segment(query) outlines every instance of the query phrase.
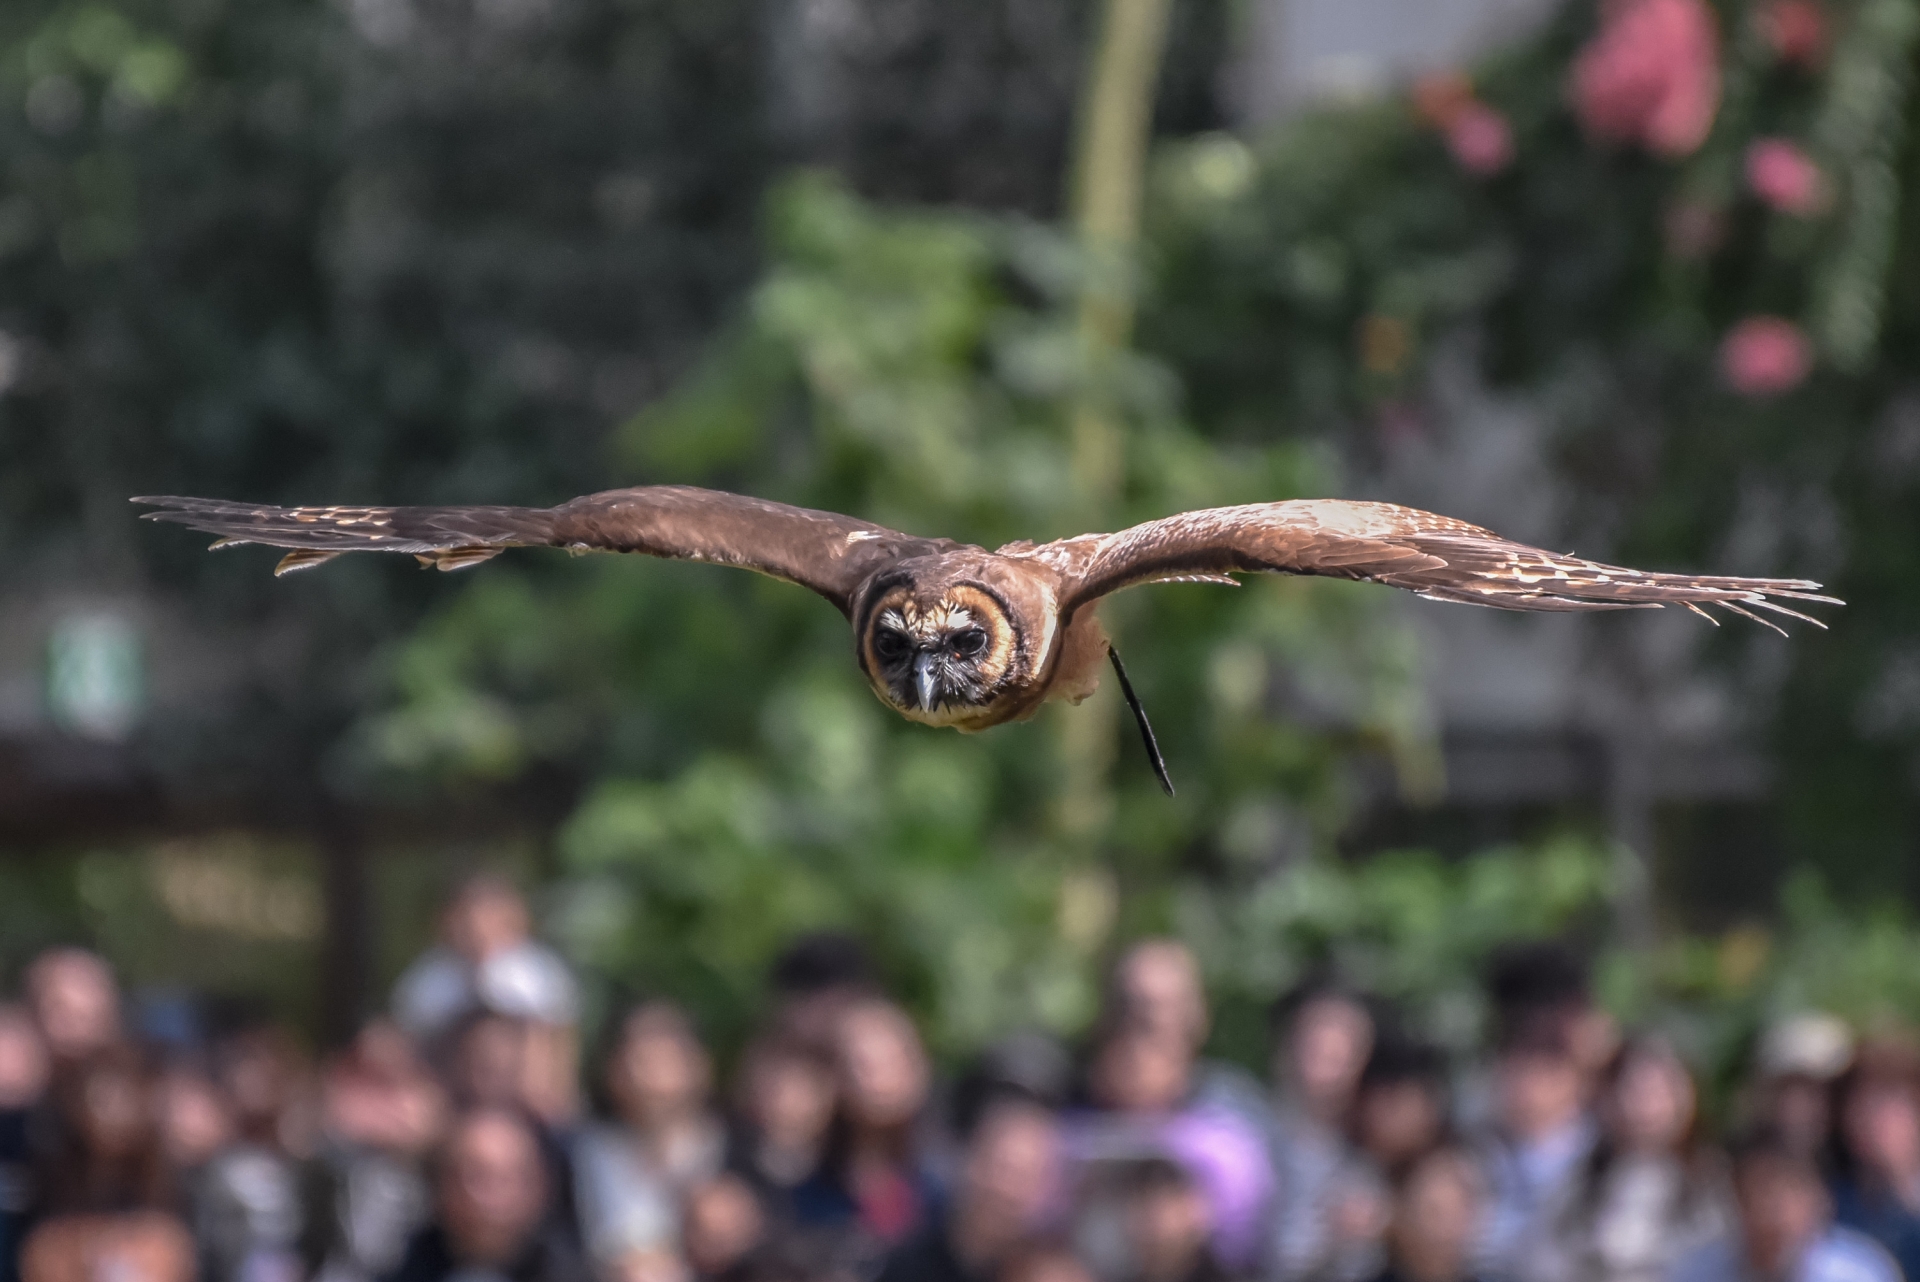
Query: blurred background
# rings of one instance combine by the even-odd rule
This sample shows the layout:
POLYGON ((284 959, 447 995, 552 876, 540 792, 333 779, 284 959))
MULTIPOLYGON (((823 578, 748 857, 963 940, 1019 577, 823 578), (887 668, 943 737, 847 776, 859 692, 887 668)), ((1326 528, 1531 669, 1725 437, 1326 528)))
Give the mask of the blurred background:
POLYGON ((1715 1073, 1738 1061, 1766 1019, 1816 1004, 1858 1021, 1920 1013, 1920 814, 1920 240, 1913 0, 1729 0, 1633 6, 1513 0, 16 0, 0 9, 0 956, 9 979, 51 945, 93 948, 119 971, 142 1029, 191 1041, 234 1002, 271 1014, 312 1048, 342 1044, 432 938, 449 888, 482 871, 523 888, 537 928, 579 974, 587 1028, 634 991, 670 993, 729 1054, 761 1015, 766 968, 803 931, 850 931, 942 1057, 964 1056, 1009 1029, 1084 1030, 1114 950, 1147 932, 1185 939, 1214 994, 1213 1053, 1261 1064, 1268 1001, 1326 965, 1408 1005, 1424 1035, 1464 1050, 1487 1025, 1481 966, 1502 940, 1569 939, 1616 1016, 1671 1020, 1715 1073), (178 492, 274 502, 547 504, 599 488, 664 481, 705 483, 986 543, 1104 529, 1184 508, 1315 494, 1407 501, 1549 546, 1652 568, 1816 577, 1848 603, 1790 638, 1681 614, 1506 617, 1311 580, 1158 588, 1108 608, 1180 792, 1160 795, 1112 695, 974 740, 901 723, 863 690, 835 614, 791 587, 696 566, 522 552, 454 577, 371 557, 276 581, 268 555, 137 523, 128 495, 178 492))

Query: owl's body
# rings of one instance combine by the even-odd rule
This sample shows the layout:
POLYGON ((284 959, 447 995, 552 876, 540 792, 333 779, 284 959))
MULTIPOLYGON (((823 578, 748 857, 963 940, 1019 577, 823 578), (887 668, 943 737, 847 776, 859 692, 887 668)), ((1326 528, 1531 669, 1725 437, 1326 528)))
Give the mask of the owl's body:
POLYGON ((691 487, 661 485, 585 496, 557 507, 269 507, 178 497, 136 499, 160 509, 147 516, 220 535, 215 545, 258 543, 289 549, 276 573, 305 568, 355 550, 406 552, 441 570, 467 569, 512 546, 549 545, 576 551, 617 551, 738 566, 806 586, 836 605, 852 624, 857 661, 878 696, 910 720, 972 732, 1031 717, 1049 700, 1077 703, 1097 689, 1103 664, 1112 661, 1159 767, 1150 732, 1096 614, 1102 597, 1127 587, 1175 580, 1235 584, 1237 574, 1267 572, 1368 580, 1436 599, 1529 611, 1603 610, 1681 605, 1712 620, 1711 606, 1775 627, 1755 609, 1818 623, 1779 600, 1839 604, 1811 581, 1650 573, 1601 564, 1516 543, 1468 523, 1386 503, 1298 500, 1187 512, 1108 534, 1090 534, 1044 544, 1010 543, 993 552, 947 539, 911 536, 855 518, 691 487))

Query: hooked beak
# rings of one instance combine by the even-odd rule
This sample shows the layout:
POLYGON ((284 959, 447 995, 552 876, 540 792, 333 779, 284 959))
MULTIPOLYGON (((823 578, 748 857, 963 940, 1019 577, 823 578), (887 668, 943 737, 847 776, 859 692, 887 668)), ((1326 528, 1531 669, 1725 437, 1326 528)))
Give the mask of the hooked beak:
POLYGON ((914 666, 914 680, 921 710, 932 712, 935 707, 936 678, 934 672, 937 655, 931 652, 923 651, 916 656, 914 666))

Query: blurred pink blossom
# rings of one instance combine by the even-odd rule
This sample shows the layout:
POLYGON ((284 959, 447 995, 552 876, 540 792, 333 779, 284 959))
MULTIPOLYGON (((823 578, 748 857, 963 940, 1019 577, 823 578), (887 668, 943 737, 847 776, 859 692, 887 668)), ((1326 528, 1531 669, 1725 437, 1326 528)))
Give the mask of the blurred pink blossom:
POLYGON ((1741 320, 1723 339, 1719 353, 1721 372, 1728 385, 1743 395, 1759 398, 1776 396, 1794 388, 1806 378, 1812 366, 1811 347, 1801 330, 1791 322, 1776 316, 1758 315, 1741 320))
POLYGON ((1770 0, 1758 12, 1757 19, 1762 36, 1779 60, 1810 69, 1818 66, 1825 57, 1828 34, 1826 14, 1816 0, 1770 0))
POLYGON ((1825 202, 1825 181, 1820 169, 1804 151, 1791 141, 1780 138, 1762 138, 1751 143, 1746 153, 1745 173, 1748 186, 1760 200, 1775 210, 1802 216, 1816 212, 1825 202))
POLYGON ((1458 164, 1470 174, 1485 177, 1499 173, 1512 163, 1515 151, 1511 127, 1503 113, 1475 99, 1459 107, 1446 126, 1444 135, 1447 147, 1458 164))
POLYGON ((1575 109, 1589 135, 1604 142, 1643 146, 1661 157, 1679 158, 1698 150, 1711 129, 1720 96, 1717 35, 1713 16, 1703 0, 1604 0, 1601 29, 1578 56, 1573 67, 1571 88, 1575 109))

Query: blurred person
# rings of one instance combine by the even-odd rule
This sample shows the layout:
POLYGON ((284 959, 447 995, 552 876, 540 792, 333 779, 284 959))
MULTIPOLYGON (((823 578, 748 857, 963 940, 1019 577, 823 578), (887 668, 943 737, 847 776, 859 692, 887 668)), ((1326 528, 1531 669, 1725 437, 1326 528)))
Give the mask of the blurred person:
POLYGON ((1127 1282, 1214 1282, 1230 1277, 1210 1248, 1213 1229, 1207 1197, 1186 1170, 1176 1162, 1151 1160, 1140 1163, 1126 1182, 1123 1201, 1128 1264, 1121 1277, 1127 1282))
POLYGON ((1496 950, 1485 969, 1485 990, 1494 1016, 1496 1041, 1505 1044, 1544 1026, 1555 1027, 1590 1088, 1596 1085, 1618 1048, 1621 1033, 1610 1015, 1593 1001, 1589 967, 1580 955, 1558 940, 1533 940, 1510 943, 1496 950))
POLYGON ((1831 1223, 1831 1204, 1816 1164, 1773 1133, 1762 1131, 1734 1146, 1732 1171, 1737 1223, 1727 1233, 1682 1255, 1668 1272, 1666 1282, 1901 1282, 1899 1266, 1870 1238, 1831 1223))
POLYGON ((197 1273, 194 1243, 184 1226, 174 1217, 160 1212, 133 1212, 114 1215, 74 1215, 52 1220, 35 1229, 22 1254, 21 1274, 25 1282, 194 1282, 197 1273))
POLYGON ((1353 1155, 1348 1137, 1351 1108, 1360 1077, 1371 1056, 1377 1030, 1373 1014, 1365 1000, 1322 975, 1301 984, 1276 1002, 1272 1016, 1274 1101, 1269 1132, 1274 1179, 1280 1200, 1268 1216, 1266 1252, 1268 1270, 1279 1279, 1301 1279, 1322 1273, 1354 1244, 1373 1241, 1383 1227, 1383 1207, 1376 1196, 1356 1199, 1343 1174, 1351 1169, 1353 1155))
POLYGON ((163 1147, 169 1167, 190 1182, 216 1154, 229 1146, 235 1139, 235 1125, 226 1097, 211 1076, 197 1064, 176 1061, 163 1072, 157 1088, 157 1106, 163 1147))
POLYGON ((28 1010, 18 1005, 0 1005, 0 1282, 12 1282, 17 1276, 17 1263, 33 1204, 34 1117, 47 1089, 51 1067, 46 1047, 28 1010))
POLYGON ((1401 1036, 1382 1038, 1375 1046, 1357 1085, 1350 1124, 1353 1146, 1390 1183, 1397 1182, 1407 1169, 1441 1141, 1450 1122, 1447 1064, 1443 1053, 1432 1045, 1401 1036))
POLYGON ((1468 1153, 1451 1145, 1430 1148, 1400 1171, 1395 1183, 1387 1242, 1387 1265, 1374 1282, 1472 1282, 1471 1255, 1483 1207, 1484 1191, 1481 1171, 1468 1153))
POLYGON ((466 878, 450 895, 441 916, 439 943, 412 963, 396 983, 393 999, 395 1021, 412 1036, 428 1043, 447 1031, 459 1017, 480 1006, 520 1016, 570 1024, 577 1018, 577 990, 570 970, 556 954, 532 938, 530 915, 524 897, 509 881, 489 873, 466 878))
POLYGON ((94 1053, 56 1077, 51 1097, 56 1125, 50 1149, 43 1151, 36 1175, 37 1206, 43 1215, 106 1214, 172 1210, 175 1191, 163 1150, 156 1105, 154 1076, 145 1058, 131 1047, 116 1045, 94 1053))
POLYGON ((1833 1016, 1815 1012, 1794 1015, 1775 1023, 1764 1032, 1756 1051, 1754 1077, 1745 1109, 1752 1127, 1769 1129, 1800 1155, 1822 1162, 1828 1161, 1832 1127, 1831 1095, 1833 1084, 1854 1060, 1854 1035, 1845 1023, 1833 1016))
POLYGON ((1137 941, 1123 952, 1114 967, 1110 984, 1111 1018, 1127 1020, 1187 1041, 1195 1050, 1204 1045, 1210 1032, 1211 1018, 1197 959, 1185 944, 1171 938, 1150 938, 1137 941))
POLYGON ((1536 1021, 1513 1027, 1494 1064, 1497 1115, 1495 1125, 1481 1138, 1481 1160, 1489 1178, 1490 1198, 1478 1246, 1477 1266, 1488 1275, 1525 1275, 1542 1248, 1550 1223, 1596 1143, 1596 1128, 1587 1110, 1588 1076, 1584 1063, 1574 1052, 1565 1020, 1547 1010, 1536 1021))
POLYGON ((435 1164, 435 1219, 414 1236, 399 1266, 387 1276, 391 1282, 585 1282, 592 1278, 582 1256, 552 1219, 548 1173, 534 1125, 518 1112, 485 1106, 460 1116, 451 1126, 435 1164))
POLYGON ((323 1282, 365 1282, 396 1268, 409 1240, 431 1215, 431 1194, 425 1169, 426 1158, 441 1137, 447 1114, 446 1095, 421 1062, 408 1038, 396 1025, 378 1020, 361 1030, 351 1045, 329 1061, 321 1079, 321 1147, 304 1180, 305 1230, 301 1249, 308 1271, 323 1282))
POLYGON ((754 1253, 768 1237, 768 1223, 762 1204, 752 1188, 737 1175, 723 1174, 692 1188, 686 1195, 680 1235, 687 1268, 698 1282, 735 1282, 750 1272, 754 1253))
POLYGON ((540 1028, 535 1021, 483 1007, 467 1012, 442 1041, 442 1077, 454 1109, 462 1112, 489 1109, 521 1114, 532 1124, 547 1170, 547 1180, 554 1217, 559 1224, 577 1224, 574 1190, 571 1127, 543 1113, 532 1103, 541 1093, 536 1079, 540 1071, 540 1028))
POLYGON ((1835 1121, 1831 1167, 1835 1221, 1874 1239, 1891 1254, 1907 1278, 1920 1278, 1920 1053, 1904 1042, 1871 1039, 1860 1046, 1854 1065, 1835 1083, 1833 1113, 1835 1121))
POLYGON ((1029 1098, 1009 1093, 982 1106, 967 1135, 963 1164, 951 1203, 914 1237, 891 1252, 879 1276, 881 1282, 981 1282, 990 1279, 1011 1250, 1041 1226, 1054 1201, 1060 1178, 1061 1140, 1059 1123, 1053 1111, 1029 1098))
POLYGON ((304 1054, 286 1030, 266 1022, 249 1022, 219 1037, 214 1053, 215 1075, 232 1115, 234 1140, 209 1160, 191 1185, 192 1220, 209 1282, 291 1282, 303 1273, 298 1253, 303 1224, 299 1157, 294 1152, 297 1108, 304 1104, 308 1079, 304 1054))
POLYGON ((726 1153, 726 1132, 711 1107, 712 1060, 683 1012, 670 1002, 650 1001, 635 1006, 619 1020, 603 1064, 603 1079, 612 1117, 583 1129, 572 1144, 575 1202, 587 1250, 603 1270, 617 1269, 624 1258, 675 1249, 683 1196, 719 1173, 726 1153))
POLYGON ((1449 1124, 1449 1097, 1445 1057, 1435 1048, 1387 1028, 1377 1037, 1355 1090, 1348 1121, 1349 1149, 1346 1161, 1326 1186, 1322 1205, 1324 1245, 1313 1272, 1323 1282, 1354 1282, 1378 1274, 1385 1266, 1394 1188, 1407 1171, 1446 1136, 1449 1124))
POLYGON ((118 984, 108 963, 95 952, 77 947, 57 947, 38 954, 25 975, 26 1001, 56 1067, 77 1063, 114 1045, 122 1036, 121 1000, 118 984))
POLYGON ((1069 1133, 1069 1155, 1077 1165, 1171 1159, 1187 1172, 1205 1201, 1213 1254, 1233 1268, 1249 1264, 1260 1250, 1262 1221, 1274 1186, 1266 1137, 1239 1111, 1194 1095, 1194 1046, 1165 1027, 1123 1023, 1100 1030, 1095 1039, 1087 1077, 1088 1101, 1094 1108, 1075 1117, 1069 1133))
POLYGON ((1190 1091, 1194 1098, 1237 1110, 1257 1125, 1263 1124, 1268 1105, 1256 1080, 1238 1066, 1197 1057, 1210 1035, 1212 1018, 1199 961, 1187 945, 1173 938, 1152 937, 1135 942, 1121 954, 1110 976, 1106 1020, 1110 1023, 1126 1022, 1153 1028, 1169 1036, 1186 1040, 1196 1054, 1190 1091))
POLYGON ((728 1166, 752 1184, 778 1225, 812 1228, 851 1224, 858 1212, 851 1196, 824 1170, 830 1134, 837 1111, 838 1089, 834 1064, 828 1053, 792 1036, 773 1035, 751 1044, 744 1057, 738 1077, 736 1108, 742 1123, 733 1139, 728 1166))
POLYGON ((508 880, 484 873, 458 885, 441 916, 440 942, 408 967, 395 986, 392 1012, 401 1027, 425 1045, 443 1038, 464 1017, 481 1008, 524 1022, 523 1102, 551 1124, 565 1123, 576 1111, 578 992, 572 973, 559 956, 533 938, 526 900, 508 880))
POLYGON ((21 1250, 21 1272, 26 1282, 96 1282, 100 1277, 131 1282, 186 1282, 195 1275, 193 1244, 186 1227, 173 1212, 175 1191, 167 1166, 158 1120, 154 1076, 146 1058, 130 1047, 114 1044, 70 1063, 55 1077, 53 1147, 44 1153, 36 1177, 38 1221, 21 1250))
POLYGON ((1530 1277, 1547 1282, 1661 1282, 1679 1256, 1723 1233, 1729 1221, 1721 1168, 1698 1135, 1698 1093, 1692 1074, 1670 1045, 1656 1038, 1630 1038, 1604 1076, 1598 1104, 1600 1138, 1573 1180, 1527 1268, 1530 1277))
POLYGON ((917 1031, 907 1013, 889 1000, 867 997, 844 1007, 834 1030, 840 1105, 836 1149, 829 1166, 856 1206, 859 1225, 874 1242, 888 1248, 906 1239, 923 1223, 932 1189, 929 1174, 921 1159, 919 1129, 931 1089, 931 1068, 917 1031))
POLYGON ((863 941, 842 931, 819 931, 798 936, 783 949, 768 971, 768 988, 773 1001, 772 1025, 775 1032, 829 1051, 834 1046, 836 1025, 844 1008, 856 1001, 877 996, 881 993, 872 959, 863 941))
POLYGON ((1069 1244, 1046 1239, 1041 1239, 1015 1247, 994 1275, 994 1282, 1098 1282, 1094 1274, 1069 1244))

